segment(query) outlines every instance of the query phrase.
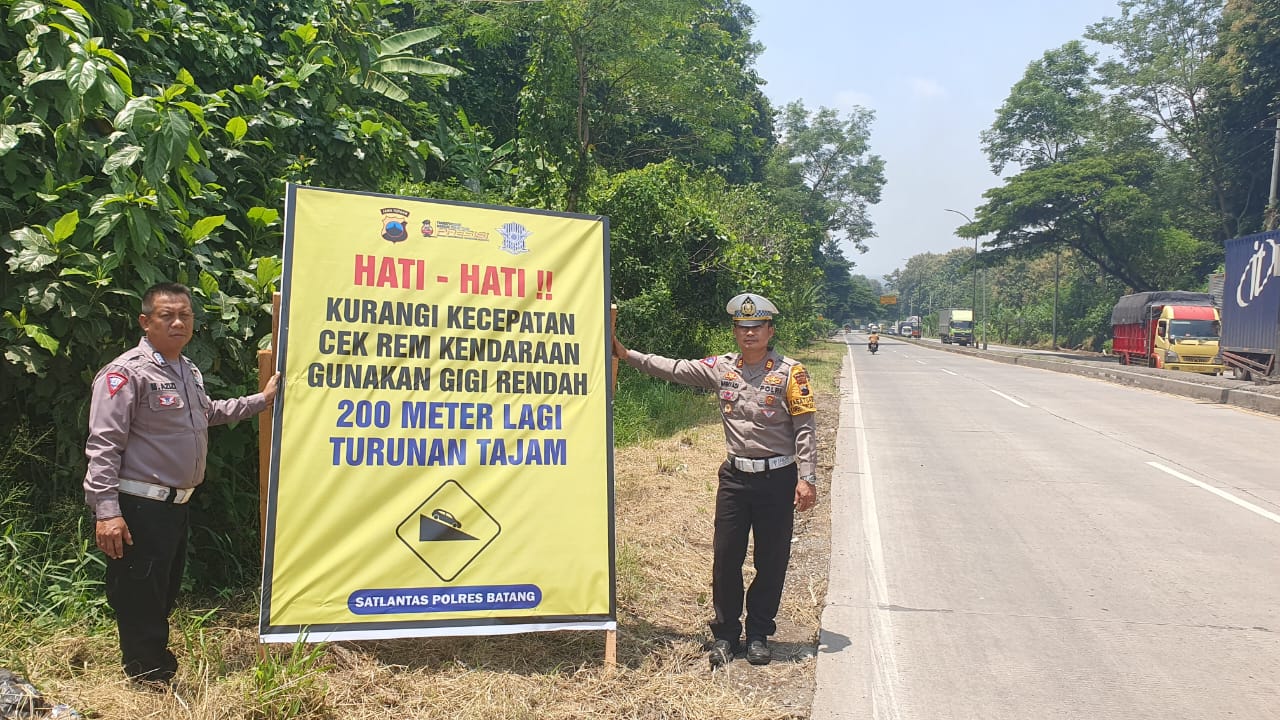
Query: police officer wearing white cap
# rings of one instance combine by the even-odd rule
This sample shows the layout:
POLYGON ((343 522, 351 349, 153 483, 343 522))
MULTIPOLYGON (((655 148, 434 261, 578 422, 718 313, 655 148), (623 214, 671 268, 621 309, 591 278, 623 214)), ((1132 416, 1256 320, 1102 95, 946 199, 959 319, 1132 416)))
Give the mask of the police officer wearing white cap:
POLYGON ((145 291, 139 321, 144 334, 138 344, 101 369, 93 381, 86 453, 88 464, 84 485, 86 501, 95 514, 97 546, 107 555, 106 596, 116 615, 125 674, 138 681, 164 683, 172 681, 178 662, 168 647, 168 617, 174 606, 184 570, 188 525, 188 500, 204 478, 209 426, 245 419, 264 410, 276 394, 278 376, 271 377, 262 393, 218 402, 208 398, 199 368, 181 353, 193 336, 194 322, 190 289, 175 283, 162 283, 145 291))
POLYGON ((775 622, 789 560, 795 510, 807 511, 817 500, 816 479, 817 446, 814 396, 806 369, 797 361, 777 353, 769 346, 774 334, 773 317, 779 311, 768 299, 753 293, 736 295, 726 304, 739 352, 693 360, 673 359, 629 350, 614 337, 614 353, 628 364, 650 376, 718 391, 728 456, 719 469, 716 503, 713 569, 714 640, 709 657, 712 668, 727 664, 741 648, 742 616, 744 601, 742 568, 750 534, 754 536, 756 576, 746 594, 746 652, 749 663, 760 666, 772 660, 767 638, 776 631, 775 622))

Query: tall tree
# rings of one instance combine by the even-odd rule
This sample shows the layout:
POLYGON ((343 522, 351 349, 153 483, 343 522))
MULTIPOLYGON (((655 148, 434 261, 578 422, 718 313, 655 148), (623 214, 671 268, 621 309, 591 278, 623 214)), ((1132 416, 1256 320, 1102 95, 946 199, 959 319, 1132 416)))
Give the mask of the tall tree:
POLYGON ((1204 209, 1215 216, 1219 240, 1235 235, 1236 223, 1227 195, 1224 128, 1208 110, 1206 100, 1212 90, 1225 82, 1223 66, 1213 61, 1223 0, 1120 0, 1120 15, 1090 26, 1085 37, 1113 48, 1115 57, 1099 66, 1099 74, 1106 86, 1161 129, 1159 137, 1193 162, 1209 193, 1204 199, 1204 209))
POLYGON ((878 202, 884 182, 884 160, 870 151, 870 126, 875 114, 866 108, 855 107, 843 118, 836 110, 823 107, 812 113, 798 100, 787 105, 779 114, 778 125, 781 139, 770 161, 769 182, 808 221, 865 252, 867 240, 875 235, 868 211, 869 206, 878 202))
POLYGON ((1228 81, 1214 90, 1209 99, 1212 108, 1227 131, 1226 177, 1229 196, 1240 234, 1263 230, 1272 170, 1272 155, 1275 139, 1275 120, 1280 111, 1280 0, 1229 0, 1224 11, 1218 60, 1228 81))
POLYGON ((1176 177, 1181 171, 1177 163, 1155 151, 1142 153, 1096 154, 1023 172, 984 194, 988 201, 978 209, 975 221, 960 228, 957 234, 966 237, 996 236, 984 245, 991 249, 980 257, 987 267, 1011 257, 1033 258, 1064 246, 1074 249, 1107 273, 1137 291, 1165 289, 1194 285, 1219 261, 1216 247, 1170 224, 1156 190, 1164 177, 1176 177))
POLYGON ((1047 51, 1042 58, 1030 64, 999 109, 992 127, 982 132, 982 143, 994 173, 1000 174, 1010 162, 1024 168, 1040 167, 1067 159, 1092 134, 1104 98, 1093 86, 1093 75, 1096 59, 1080 41, 1072 41, 1057 49, 1047 51))
POLYGON ((528 44, 523 86, 519 95, 519 139, 527 196, 572 211, 579 209, 595 173, 601 168, 620 170, 675 157, 695 167, 717 168, 744 178, 760 165, 769 137, 767 105, 751 65, 760 49, 747 34, 754 17, 741 0, 635 0, 548 0, 538 3, 505 5, 483 13, 486 22, 502 26, 509 37, 528 44))

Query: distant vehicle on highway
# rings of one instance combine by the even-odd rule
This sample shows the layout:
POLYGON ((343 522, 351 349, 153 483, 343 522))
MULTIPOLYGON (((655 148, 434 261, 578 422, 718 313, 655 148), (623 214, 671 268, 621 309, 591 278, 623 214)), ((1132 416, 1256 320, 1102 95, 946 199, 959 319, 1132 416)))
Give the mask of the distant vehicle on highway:
POLYGON ((973 341, 973 313, 971 309, 959 308, 947 308, 938 310, 938 325, 937 329, 942 343, 947 344, 954 343, 966 346, 973 341))
POLYGON ((1221 319, 1209 293, 1179 291, 1153 291, 1121 296, 1112 312, 1113 350, 1123 365, 1141 364, 1151 367, 1219 375, 1224 368, 1219 351, 1221 319))

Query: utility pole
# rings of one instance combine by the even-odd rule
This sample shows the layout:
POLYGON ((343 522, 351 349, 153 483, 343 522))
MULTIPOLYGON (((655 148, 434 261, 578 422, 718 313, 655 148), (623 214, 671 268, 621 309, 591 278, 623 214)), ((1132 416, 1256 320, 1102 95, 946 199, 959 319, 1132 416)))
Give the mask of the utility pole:
POLYGON ((1059 303, 1060 254, 1060 250, 1055 249, 1055 287, 1053 308, 1052 337, 1052 350, 1058 350, 1057 335, 1057 326, 1059 303))
MULTIPOLYGON (((986 277, 987 274, 984 269, 983 274, 983 315, 984 321, 989 318, 988 306, 989 292, 989 283, 986 277)), ((985 321, 982 328, 982 341, 981 346, 984 351, 988 349, 987 340, 987 323, 985 321)))
MULTIPOLYGON (((972 311, 974 318, 973 325, 974 339, 975 345, 977 341, 978 314, 979 312, 978 277, 979 273, 978 258, 978 239, 975 235, 974 242, 974 254, 973 298, 972 311)), ((944 208, 944 211, 958 214, 971 224, 974 221, 966 214, 956 210, 944 208)), ((982 347, 986 350, 985 336, 984 331, 982 347)))
POLYGON ((1276 116, 1276 135, 1273 153, 1273 164, 1270 187, 1269 200, 1266 216, 1266 230, 1274 230, 1280 227, 1280 192, 1280 114, 1276 116))

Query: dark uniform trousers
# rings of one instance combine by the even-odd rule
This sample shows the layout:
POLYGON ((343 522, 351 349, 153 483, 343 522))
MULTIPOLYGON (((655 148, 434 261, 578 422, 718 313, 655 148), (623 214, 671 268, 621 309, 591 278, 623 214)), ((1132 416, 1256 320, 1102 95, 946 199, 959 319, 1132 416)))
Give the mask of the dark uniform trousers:
POLYGON ((168 618, 175 605, 184 571, 190 507, 185 504, 174 504, 122 494, 118 497, 122 515, 130 530, 133 545, 126 545, 123 557, 117 560, 107 559, 106 596, 116 615, 125 674, 144 680, 169 681, 177 670, 177 659, 168 649, 169 624, 168 618))
POLYGON ((742 472, 727 461, 720 466, 714 530, 713 585, 713 604, 716 616, 710 627, 715 638, 737 643, 742 631, 741 618, 744 600, 742 567, 745 559, 750 532, 754 539, 753 563, 757 573, 746 595, 746 636, 750 638, 771 636, 776 630, 774 619, 778 611, 790 556, 794 516, 794 497, 798 475, 796 464, 756 473, 742 472))

